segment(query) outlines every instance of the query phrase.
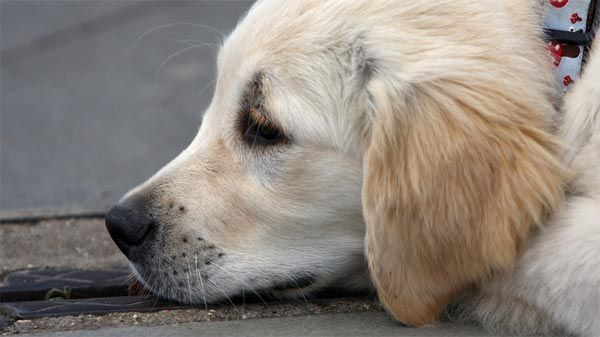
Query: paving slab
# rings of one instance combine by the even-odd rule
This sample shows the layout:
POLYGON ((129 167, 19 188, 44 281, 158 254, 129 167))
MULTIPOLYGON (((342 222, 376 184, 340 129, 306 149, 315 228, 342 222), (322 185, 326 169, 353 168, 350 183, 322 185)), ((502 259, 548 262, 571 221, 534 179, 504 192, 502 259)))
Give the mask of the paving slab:
POLYGON ((0 224, 0 280, 8 273, 13 271, 27 269, 59 268, 82 269, 99 269, 126 268, 127 260, 112 241, 106 229, 102 218, 88 219, 46 220, 35 223, 0 224))
POLYGON ((46 299, 58 297, 67 298, 92 298, 112 296, 124 296, 128 294, 128 281, 131 273, 125 269, 109 270, 45 269, 30 269, 8 273, 0 284, 0 305, 4 302, 42 301, 46 299))
MULTIPOLYGON (((506 336, 508 335, 486 332, 477 327, 452 324, 443 324, 431 327, 417 328, 405 327, 395 322, 385 312, 362 312, 360 313, 351 313, 278 318, 236 320, 216 322, 197 322, 158 326, 135 326, 116 328, 103 328, 95 330, 83 330, 60 332, 44 332, 43 336, 54 337, 82 337, 143 336, 147 337, 160 336, 186 337, 199 336, 313 336, 395 336, 402 337, 425 336, 506 336)), ((30 334, 26 333, 19 336, 40 336, 40 334, 30 334)))
POLYGON ((10 302, 2 304, 2 311, 7 313, 7 317, 13 317, 20 320, 44 317, 54 317, 76 315, 103 315, 111 313, 126 312, 149 312, 163 310, 170 310, 190 308, 190 306, 186 305, 162 301, 152 296, 119 296, 117 297, 109 297, 78 299, 70 299, 55 298, 51 300, 42 300, 23 302, 10 302))
MULTIPOLYGON (((277 318, 296 317, 357 312, 382 312, 382 308, 375 298, 369 297, 315 299, 300 301, 262 302, 250 302, 234 301, 233 304, 227 303, 192 307, 166 303, 155 300, 153 305, 147 305, 151 298, 142 299, 136 297, 129 300, 123 298, 120 304, 116 303, 120 310, 100 315, 84 314, 57 317, 51 316, 43 317, 31 316, 31 319, 18 319, 7 328, 0 331, 4 333, 23 333, 39 331, 52 331, 98 329, 113 327, 144 326, 170 325, 193 322, 212 322, 268 318, 277 318), (123 312, 136 307, 141 308, 136 312, 123 312)), ((9 321, 14 320, 15 313, 10 302, 8 305, 0 308, 9 321)), ((49 305, 62 306, 61 302, 55 303, 40 303, 38 308, 42 310, 49 305)), ((104 310, 99 304, 97 298, 91 301, 96 304, 96 309, 104 310)), ((108 306, 111 299, 106 299, 108 306)))
POLYGON ((1 1, 0 42, 2 69, 0 76, 0 145, 1 210, 14 210, 35 208, 78 207, 105 210, 130 188, 143 181, 181 151, 191 140, 200 125, 202 112, 209 103, 215 72, 215 52, 223 34, 229 32, 252 1, 60 1, 1 1))

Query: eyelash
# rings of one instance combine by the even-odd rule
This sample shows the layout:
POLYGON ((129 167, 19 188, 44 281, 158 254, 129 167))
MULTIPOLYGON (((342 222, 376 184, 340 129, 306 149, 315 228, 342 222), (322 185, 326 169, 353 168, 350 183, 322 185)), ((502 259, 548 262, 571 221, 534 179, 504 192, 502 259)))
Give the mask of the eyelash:
POLYGON ((251 107, 247 113, 243 134, 245 141, 252 145, 261 145, 265 146, 279 144, 285 142, 287 139, 279 128, 270 121, 267 118, 264 114, 260 112, 258 107, 251 107))

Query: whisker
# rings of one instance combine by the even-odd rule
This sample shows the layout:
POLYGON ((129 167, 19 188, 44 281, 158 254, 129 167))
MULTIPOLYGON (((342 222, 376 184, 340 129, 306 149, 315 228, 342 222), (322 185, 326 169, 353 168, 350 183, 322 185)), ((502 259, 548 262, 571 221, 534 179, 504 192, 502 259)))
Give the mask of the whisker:
POLYGON ((210 47, 213 51, 217 51, 219 47, 217 44, 207 42, 193 39, 167 39, 171 41, 172 41, 186 44, 191 46, 192 45, 204 44, 208 47, 210 47))
POLYGON ((120 271, 128 271, 132 276, 133 274, 133 272, 131 268, 128 264, 124 264, 126 265, 122 265, 116 268, 115 269, 115 270, 120 271))
MULTIPOLYGON (((256 88, 254 85, 252 88, 252 99, 253 103, 256 96, 256 88)), ((254 135, 253 140, 251 146, 253 148, 255 146, 256 140, 258 136, 258 132, 257 131, 254 135)), ((251 122, 257 124, 252 118, 251 122)), ((248 118, 250 118, 249 116, 248 118)), ((254 128, 254 125, 253 126, 254 128)))
POLYGON ((185 52, 190 50, 208 45, 207 43, 203 43, 201 44, 195 44, 179 50, 172 54, 163 61, 159 66, 156 72, 154 80, 154 85, 157 86, 160 73, 163 67, 173 58, 185 52))
POLYGON ((180 22, 174 22, 176 23, 171 23, 152 28, 146 31, 136 38, 136 39, 133 43, 129 53, 131 57, 134 51, 138 44, 143 38, 152 33, 163 29, 179 25, 185 25, 202 28, 209 30, 218 34, 221 41, 225 40, 225 35, 220 31, 212 27, 205 25, 196 23, 180 22))
POLYGON ((245 318, 245 284, 243 280, 243 276, 241 274, 240 276, 240 280, 242 284, 242 318, 245 318))
POLYGON ((186 254, 186 261, 188 268, 186 272, 186 275, 188 288, 189 302, 192 307, 193 307, 192 295, 191 288, 189 273, 190 266, 188 258, 186 254))
POLYGON ((267 303, 256 290, 252 287, 246 284, 241 277, 241 275, 236 275, 233 273, 229 271, 228 271, 221 266, 215 263, 210 264, 219 268, 225 272, 235 277, 239 278, 243 286, 245 284, 250 290, 256 294, 259 299, 264 303, 267 308, 270 306, 267 303))
POLYGON ((215 83, 216 80, 214 79, 210 81, 200 90, 200 91, 196 96, 192 104, 192 109, 193 111, 196 110, 197 106, 202 95, 211 85, 215 83))
POLYGON ((195 270, 198 277, 200 281, 202 293, 203 293, 203 298, 205 310, 205 318, 208 319, 208 311, 207 306, 206 295, 203 283, 202 277, 200 272, 199 272, 197 255, 195 253, 194 259, 195 257, 195 270))
MULTIPOLYGON (((267 297, 270 301, 271 300, 278 302, 281 302, 282 300, 281 298, 272 294, 268 293, 263 293, 263 296, 267 297)), ((237 252, 236 254, 243 258, 251 259, 252 261, 256 261, 256 257, 242 252, 237 252)), ((298 293, 302 296, 304 300, 307 304, 308 306, 308 300, 305 295, 304 291, 298 293)), ((294 284, 300 286, 297 282, 297 280, 292 278, 291 280, 294 284)), ((306 254, 307 257, 311 257, 314 255, 310 254, 306 254)), ((228 272, 227 270, 224 271, 228 272)), ((219 267, 218 264, 217 267, 219 267)))
MULTIPOLYGON (((156 284, 158 283, 158 279, 157 277, 157 281, 154 281, 152 287, 153 289, 154 287, 156 294, 155 292, 154 297, 153 310, 156 306, 159 298, 160 290, 160 284, 156 284)), ((161 271, 159 267, 160 267, 160 263, 159 259, 155 259, 155 263, 154 261, 155 267, 155 273, 159 273, 161 271)))
MULTIPOLYGON (((305 295, 304 296, 304 292, 302 289, 298 288, 297 292, 298 291, 302 297, 304 301, 307 313, 307 315, 310 315, 309 303, 305 295)), ((296 286, 300 286, 295 279, 292 278, 292 284, 293 282, 296 286)))
POLYGON ((213 280, 208 279, 207 281, 211 283, 215 286, 216 286, 218 290, 222 293, 233 307, 236 312, 239 313, 240 313, 236 306, 231 299, 222 289, 219 285, 212 281, 213 280))

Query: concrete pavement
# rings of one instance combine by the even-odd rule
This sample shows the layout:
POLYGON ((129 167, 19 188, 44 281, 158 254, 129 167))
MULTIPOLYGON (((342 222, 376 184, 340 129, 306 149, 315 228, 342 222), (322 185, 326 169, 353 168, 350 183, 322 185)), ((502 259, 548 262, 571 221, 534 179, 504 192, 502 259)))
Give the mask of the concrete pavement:
MULTIPOLYGON (((158 326, 134 326, 122 328, 104 328, 96 330, 76 330, 78 331, 44 333, 44 336, 53 337, 118 337, 137 336, 154 337, 171 336, 176 337, 227 336, 231 337, 244 336, 342 336, 346 337, 357 336, 388 336, 405 337, 428 336, 507 336, 500 334, 488 333, 474 327, 446 324, 416 329, 404 327, 393 321, 384 312, 365 312, 363 313, 353 313, 277 318, 238 320, 215 322, 198 322, 158 326)), ((20 336, 36 337, 41 334, 20 334, 20 336)))
MULTIPOLYGON (((18 320, 5 329, 0 328, 0 333, 50 337, 69 336, 293 336, 505 336, 487 332, 475 326, 446 323, 421 329, 408 328, 395 323, 375 300, 369 297, 352 297, 354 298, 280 302, 276 301, 265 304, 260 302, 237 303, 236 307, 228 303, 203 307, 153 312, 116 312, 104 315, 87 315, 51 317, 18 320)), ((109 237, 100 218, 92 219, 59 219, 25 223, 0 223, 0 249, 3 275, 16 270, 50 267, 85 269, 125 268, 126 261, 109 237)))
POLYGON ((0 224, 0 276, 12 271, 26 269, 53 268, 97 269, 126 267, 126 259, 116 247, 110 238, 105 228, 103 219, 68 219, 64 220, 48 220, 35 223, 12 223, 0 224))

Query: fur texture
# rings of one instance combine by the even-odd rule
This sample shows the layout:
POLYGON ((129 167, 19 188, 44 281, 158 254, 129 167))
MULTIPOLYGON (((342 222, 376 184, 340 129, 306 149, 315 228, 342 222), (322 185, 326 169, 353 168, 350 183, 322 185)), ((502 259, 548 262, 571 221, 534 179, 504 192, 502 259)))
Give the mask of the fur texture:
POLYGON ((600 112, 600 52, 596 48, 583 75, 557 115, 551 67, 541 36, 540 0, 478 1, 463 0, 415 1, 369 0, 336 1, 330 0, 283 1, 265 0, 256 3, 223 45, 218 58, 218 78, 213 101, 206 111, 199 133, 190 146, 152 178, 126 195, 124 200, 141 202, 159 225, 151 241, 145 243, 132 267, 146 285, 164 296, 194 303, 213 302, 250 292, 302 297, 329 286, 357 289, 375 289, 393 317, 416 326, 432 322, 452 299, 458 317, 514 332, 568 332, 590 337, 600 334, 600 282, 600 112), (262 142, 255 125, 284 135, 277 142, 262 142), (567 173, 565 165, 573 176, 565 195, 567 173))
POLYGON ((600 36, 598 36, 582 77, 577 85, 565 98, 563 115, 559 133, 565 144, 564 156, 574 174, 569 186, 569 195, 565 209, 555 214, 546 225, 535 233, 523 255, 512 272, 489 283, 481 284, 479 288, 463 297, 461 317, 482 322, 488 327, 496 329, 509 329, 518 333, 553 332, 565 331, 584 336, 598 336, 600 332, 600 83, 600 36))
MULTIPOLYGON (((443 17, 445 12, 454 9, 456 13, 438 25, 418 17, 408 22, 402 19, 417 9, 402 5, 396 13, 388 13, 394 22, 403 22, 397 32, 407 31, 413 41, 407 42, 404 33, 380 41, 389 55, 384 59, 372 58, 377 70, 368 86, 376 103, 369 147, 365 155, 363 191, 363 208, 367 227, 366 248, 372 275, 381 299, 394 316, 402 322, 419 325, 432 322, 441 310, 462 290, 473 283, 510 269, 525 244, 531 227, 540 223, 562 204, 563 186, 562 169, 553 152, 554 139, 548 132, 548 118, 554 112, 547 96, 547 82, 541 80, 543 51, 536 40, 527 41, 531 47, 523 51, 511 51, 509 60, 496 49, 509 49, 514 39, 505 39, 487 22, 494 21, 509 27, 509 23, 498 20, 494 12, 470 1, 437 2, 430 5, 418 4, 420 10, 429 15, 443 17), (412 47, 439 52, 415 55, 412 47), (409 80, 402 79, 408 71, 414 73, 409 80), (431 35, 444 37, 442 41, 427 38, 431 35), (462 27, 460 30, 447 30, 448 26, 462 27), (440 67, 434 74, 429 65, 440 67), (525 70, 524 65, 540 65, 525 70), (398 72, 399 64, 406 70, 398 72)), ((386 29, 393 24, 386 21, 386 29)))

